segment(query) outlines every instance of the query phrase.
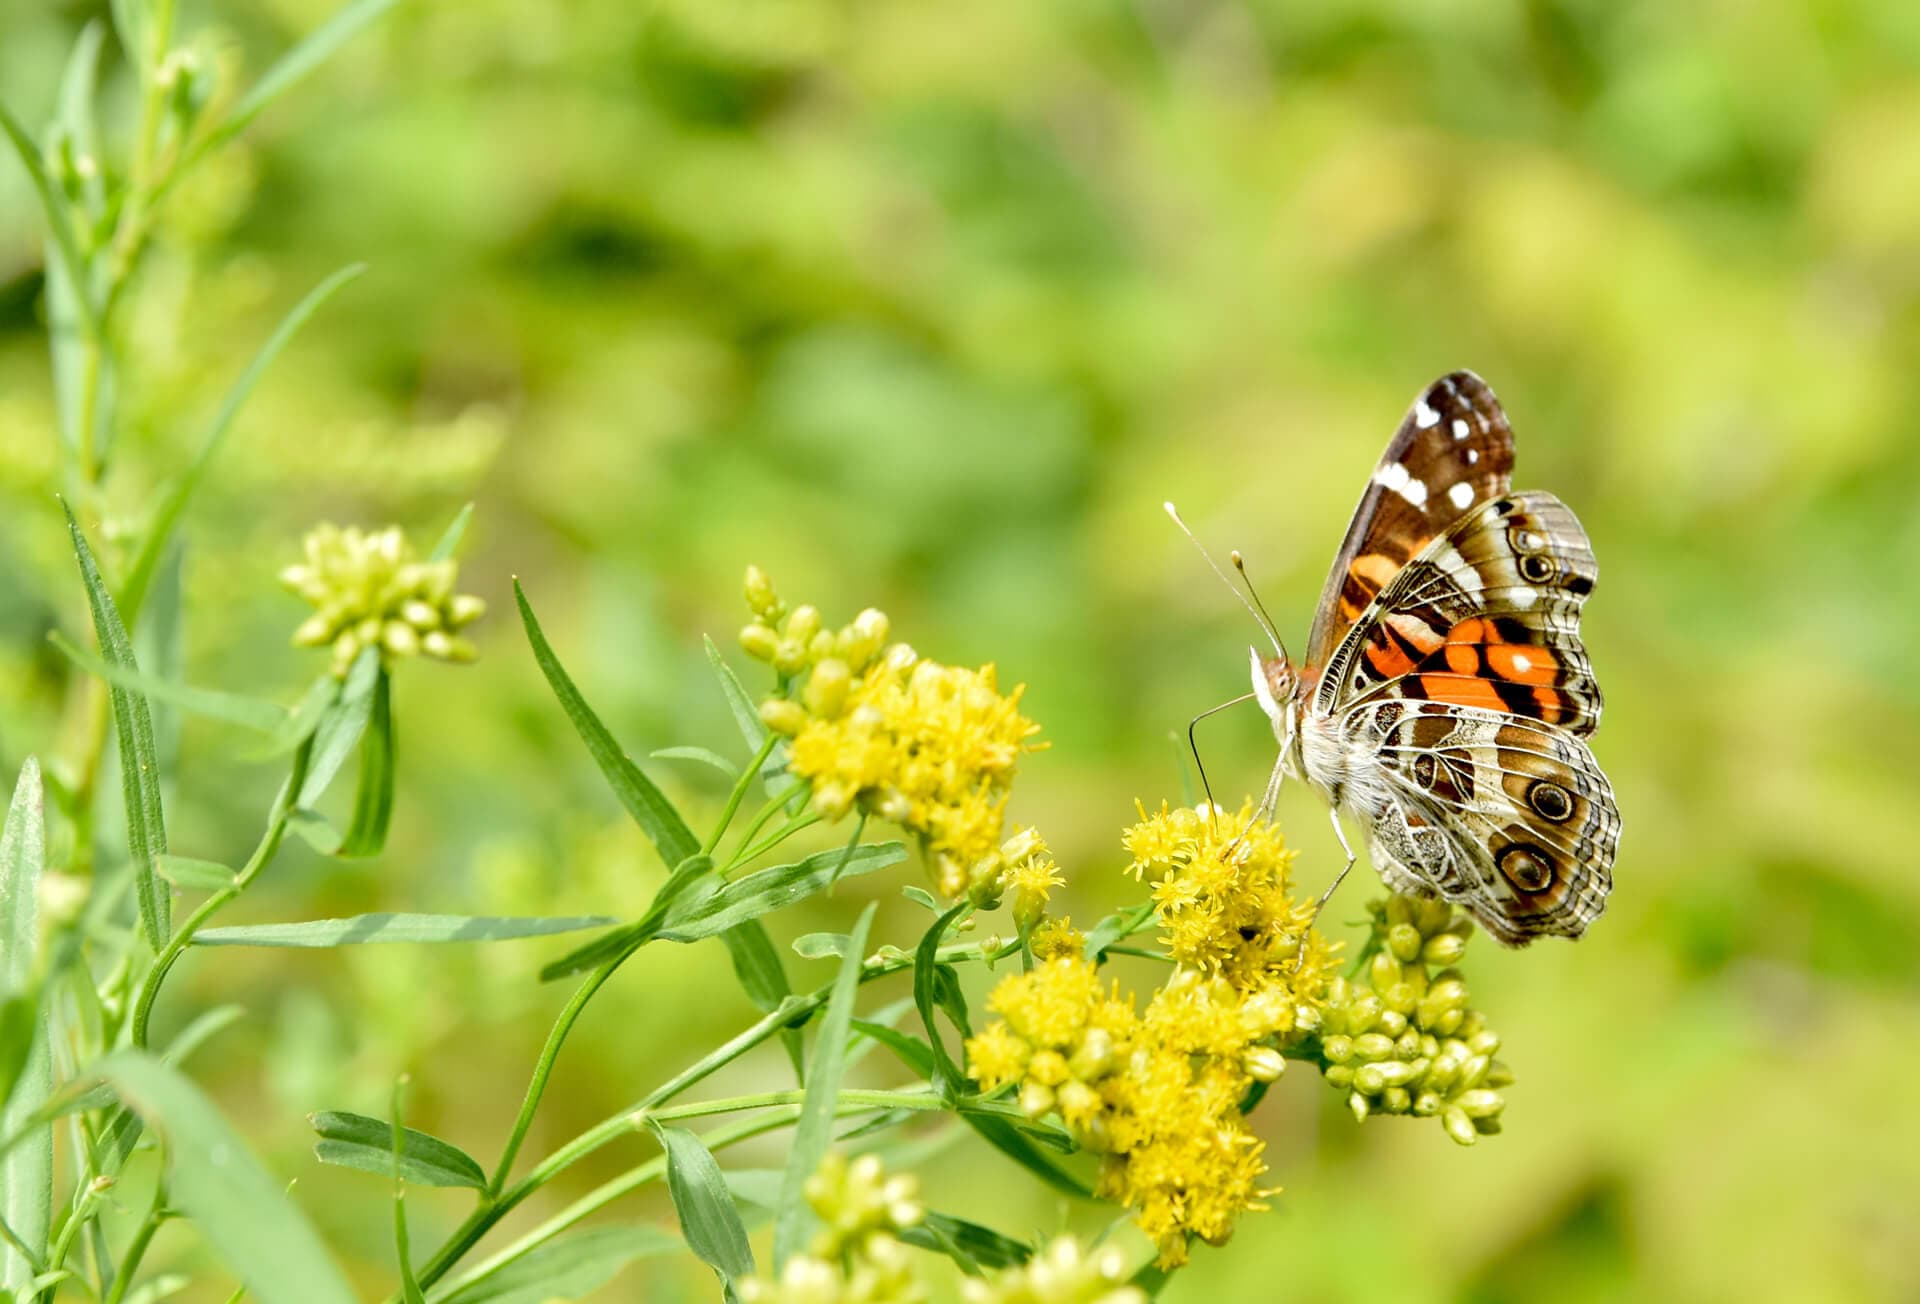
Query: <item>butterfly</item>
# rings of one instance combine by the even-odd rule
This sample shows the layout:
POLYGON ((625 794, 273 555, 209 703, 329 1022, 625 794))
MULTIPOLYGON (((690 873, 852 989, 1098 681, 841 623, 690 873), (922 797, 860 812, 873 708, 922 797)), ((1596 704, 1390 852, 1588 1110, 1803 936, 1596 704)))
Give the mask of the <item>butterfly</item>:
POLYGON ((1327 800, 1350 870, 1356 859, 1339 824, 1343 812, 1364 827, 1369 856, 1389 888, 1459 904, 1501 943, 1519 947, 1542 935, 1579 936, 1604 909, 1621 825, 1613 790, 1585 741, 1598 725, 1603 701, 1579 633, 1580 614, 1598 575, 1588 538, 1572 512, 1552 493, 1512 492, 1513 432, 1493 391, 1473 372, 1458 371, 1435 381, 1415 400, 1367 484, 1319 601, 1304 663, 1295 665, 1257 599, 1249 605, 1273 641, 1275 656, 1251 649, 1252 696, 1269 716, 1280 751, 1259 810, 1270 817, 1284 775, 1303 779, 1327 800))

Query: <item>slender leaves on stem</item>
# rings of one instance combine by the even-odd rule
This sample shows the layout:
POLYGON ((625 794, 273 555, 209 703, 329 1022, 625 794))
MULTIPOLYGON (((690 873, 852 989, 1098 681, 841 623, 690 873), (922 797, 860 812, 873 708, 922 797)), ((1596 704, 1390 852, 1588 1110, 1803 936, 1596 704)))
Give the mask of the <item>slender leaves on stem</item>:
POLYGON ((367 723, 363 734, 353 818, 339 852, 346 857, 364 857, 376 855, 384 848, 393 809, 395 778, 395 741, 390 699, 392 677, 383 667, 374 681, 367 723))
MULTIPOLYGON (((46 857, 43 791, 38 763, 30 757, 23 766, 0 835, 0 1003, 0 1136, 29 1133, 0 1158, 0 1220, 35 1253, 43 1252, 50 1226, 53 1195, 53 1138, 50 1126, 30 1124, 52 1093, 52 1076, 44 1009, 38 997, 35 967, 39 887, 46 857)), ((23 1295, 37 1268, 23 1253, 9 1245, 0 1247, 0 1290, 23 1295)))
POLYGON ((393 1175, 397 1159, 399 1175, 406 1181, 420 1185, 485 1189, 485 1174, 476 1160, 448 1142, 411 1128, 403 1128, 400 1140, 396 1142, 390 1122, 342 1111, 322 1111, 308 1118, 320 1140, 315 1145, 315 1155, 321 1162, 382 1175, 393 1175))
POLYGON ((695 1254, 717 1271, 729 1290, 738 1278, 753 1274, 755 1265, 745 1228, 717 1161, 697 1135, 685 1129, 649 1124, 666 1153, 669 1191, 687 1243, 695 1254))
POLYGON ((376 913, 337 919, 203 929, 194 936, 194 946, 246 946, 313 949, 365 944, 398 943, 448 943, 494 941, 546 936, 601 927, 617 922, 606 916, 529 917, 376 913))
POLYGON ((853 930, 817 1036, 802 1107, 786 1165, 774 1235, 774 1262, 776 1271, 804 1245, 814 1219, 804 1197, 804 1185, 819 1166, 829 1144, 852 1017, 868 935, 877 904, 867 904, 853 930))
MULTIPOLYGON (((135 867, 135 887, 143 929, 150 947, 157 953, 166 945, 170 930, 170 898, 154 871, 155 858, 168 850, 161 803, 159 769, 150 714, 145 696, 134 689, 113 685, 109 689, 119 748, 130 855, 135 867)), ((102 652, 107 663, 138 671, 130 639, 85 538, 69 506, 66 516, 102 652)))

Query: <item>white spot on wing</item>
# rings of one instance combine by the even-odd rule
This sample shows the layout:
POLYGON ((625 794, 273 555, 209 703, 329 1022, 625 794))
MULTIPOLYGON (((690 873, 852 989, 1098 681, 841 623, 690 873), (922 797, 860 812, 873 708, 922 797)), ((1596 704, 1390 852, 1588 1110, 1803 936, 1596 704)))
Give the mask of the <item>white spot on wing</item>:
POLYGON ((1473 488, 1466 482, 1462 481, 1454 484, 1448 493, 1449 499, 1457 509, 1464 510, 1469 506, 1473 498, 1473 488))
POLYGON ((1515 609, 1530 609, 1537 602, 1539 594, 1537 590, 1531 587, 1521 586, 1516 586, 1506 590, 1506 598, 1515 609))
POLYGON ((1516 674, 1524 674, 1531 670, 1533 663, 1525 653, 1516 653, 1512 656, 1511 665, 1516 674))
POLYGON ((1414 478, 1403 463, 1393 462, 1375 472, 1374 481, 1389 491, 1395 492, 1413 506, 1420 507, 1425 503, 1428 495, 1427 487, 1424 481, 1414 478))
POLYGON ((1439 413, 1422 398, 1415 404, 1415 414, 1416 424, 1419 428, 1426 429, 1436 426, 1440 420, 1439 413))
POLYGON ((1479 460, 1479 451, 1476 449, 1468 449, 1466 452, 1466 460, 1470 466, 1479 460))
POLYGON ((1454 440, 1465 441, 1471 433, 1468 423, 1464 419, 1456 418, 1450 423, 1454 440))

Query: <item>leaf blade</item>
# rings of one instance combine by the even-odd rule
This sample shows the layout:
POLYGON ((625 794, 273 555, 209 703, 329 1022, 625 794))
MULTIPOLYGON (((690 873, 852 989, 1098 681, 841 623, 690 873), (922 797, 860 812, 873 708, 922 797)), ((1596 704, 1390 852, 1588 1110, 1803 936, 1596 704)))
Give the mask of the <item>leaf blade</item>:
POLYGON ((514 940, 616 925, 617 919, 605 916, 522 917, 510 916, 472 916, 381 912, 341 918, 258 925, 246 925, 204 929, 194 936, 193 946, 242 946, 319 949, 350 945, 414 943, 453 943, 514 940))
POLYGON ((719 1166, 702 1140, 689 1130, 648 1123, 667 1155, 669 1191, 688 1247, 718 1272, 729 1288, 736 1279, 754 1274, 754 1259, 739 1212, 719 1166))
POLYGON ((815 1041, 815 1049, 783 1179, 781 1205, 775 1219, 774 1258, 776 1272, 804 1245, 814 1217, 804 1198, 804 1185, 818 1168, 830 1142, 834 1112, 868 934, 878 905, 869 901, 855 925, 815 1041))
MULTIPOLYGON (((39 887, 46 860, 44 793, 37 761, 30 757, 23 765, 0 834, 0 997, 22 994, 33 987, 39 887)), ((45 1125, 0 1157, 0 1216, 28 1246, 44 1252, 51 1224, 54 1172, 52 1127, 45 1125)), ((0 1136, 11 1136, 38 1112, 52 1093, 52 1074, 44 1007, 37 999, 26 1013, 26 1052, 17 1078, 0 1088, 0 1136)), ((33 1276, 33 1265, 9 1245, 0 1245, 0 1288, 22 1294, 33 1276)))
POLYGON ((797 862, 765 869, 728 882, 710 897, 668 911, 660 934, 664 939, 683 942, 711 936, 797 902, 826 889, 838 880, 874 872, 904 860, 907 853, 903 843, 882 843, 818 852, 797 862))
POLYGON ((700 843, 677 810, 621 748, 587 703, 551 648, 517 579, 513 587, 528 639, 541 672, 615 795, 651 840, 667 865, 678 865, 701 850, 700 843))
POLYGON ((195 687, 108 662, 78 647, 57 630, 49 634, 49 643, 79 667, 115 685, 143 694, 154 701, 164 702, 195 715, 226 722, 275 736, 287 728, 290 713, 276 703, 226 692, 195 687))
MULTIPOLYGON (((130 854, 135 866, 135 887, 143 930, 152 949, 157 953, 165 946, 170 930, 170 900, 155 873, 154 859, 168 850, 160 795, 158 763, 150 714, 145 697, 136 690, 110 685, 109 692, 118 742, 130 854)), ((138 670, 126 628, 70 506, 63 503, 98 639, 107 662, 138 670)))
MULTIPOLYGON (((308 1119, 320 1139, 315 1146, 315 1155, 321 1162, 389 1177, 394 1175, 396 1144, 392 1125, 386 1121, 344 1111, 320 1111, 308 1119)), ((477 1161, 447 1141, 410 1127, 403 1127, 399 1151, 399 1171, 403 1181, 422 1185, 486 1189, 486 1175, 477 1161)))

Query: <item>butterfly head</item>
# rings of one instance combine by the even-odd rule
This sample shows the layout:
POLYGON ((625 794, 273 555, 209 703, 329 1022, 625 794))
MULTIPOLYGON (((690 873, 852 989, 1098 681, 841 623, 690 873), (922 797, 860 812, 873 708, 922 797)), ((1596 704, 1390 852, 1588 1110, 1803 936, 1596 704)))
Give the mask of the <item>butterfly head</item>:
POLYGON ((1295 707, 1300 685, 1298 674, 1283 649, 1277 655, 1265 656, 1257 647, 1249 647, 1253 695, 1270 718, 1276 739, 1280 742, 1283 754, 1289 754, 1292 749, 1298 716, 1295 707))

